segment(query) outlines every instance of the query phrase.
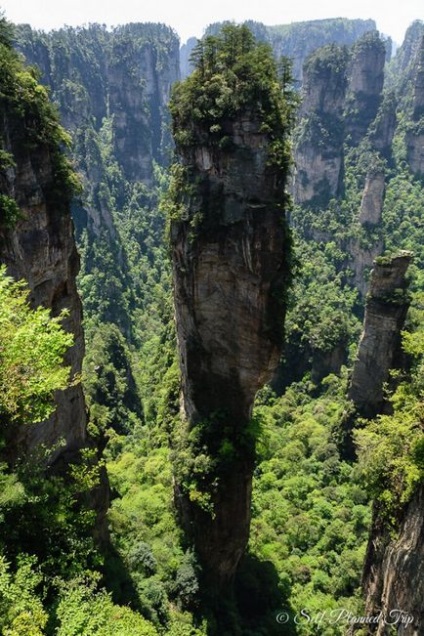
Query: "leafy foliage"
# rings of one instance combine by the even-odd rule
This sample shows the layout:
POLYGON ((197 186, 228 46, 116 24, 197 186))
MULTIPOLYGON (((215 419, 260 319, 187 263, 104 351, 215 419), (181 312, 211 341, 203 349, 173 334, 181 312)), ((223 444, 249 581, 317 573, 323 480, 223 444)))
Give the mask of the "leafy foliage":
POLYGON ((22 282, 18 283, 6 275, 5 267, 0 267, 0 413, 10 418, 32 423, 45 419, 54 409, 52 398, 54 391, 67 388, 69 381, 69 368, 63 365, 63 356, 73 342, 73 336, 63 331, 61 324, 64 314, 56 318, 51 318, 48 310, 41 307, 34 310, 30 307, 28 300, 29 293, 22 282))
POLYGON ((193 143, 193 131, 195 126, 200 126, 209 137, 212 143, 215 137, 218 144, 225 144, 225 122, 245 111, 258 118, 262 129, 268 133, 274 152, 270 162, 286 170, 290 160, 287 142, 288 129, 292 122, 293 110, 295 99, 289 80, 290 74, 285 70, 279 75, 277 66, 267 45, 256 42, 250 30, 246 26, 238 27, 227 24, 217 36, 208 36, 199 42, 192 55, 195 71, 183 82, 175 86, 170 106, 170 110, 173 118, 173 132, 176 143, 182 146, 193 143))
POLYGON ((356 431, 356 438, 358 446, 361 474, 371 494, 380 504, 380 509, 388 522, 394 524, 404 504, 410 501, 424 478, 424 415, 422 405, 423 386, 424 344, 422 297, 422 291, 415 299, 411 310, 412 320, 416 327, 413 331, 405 331, 403 335, 403 346, 406 353, 413 357, 413 365, 411 376, 402 378, 391 398, 393 413, 389 415, 382 415, 356 431))
MULTIPOLYGON (((8 636, 142 634, 166 633, 172 636, 201 636, 215 627, 198 618, 199 574, 195 556, 186 546, 175 521, 168 434, 178 414, 179 382, 172 317, 170 269, 164 242, 165 212, 158 202, 167 185, 167 115, 146 92, 139 62, 152 46, 157 69, 167 69, 176 40, 171 30, 159 25, 130 25, 110 31, 94 24, 84 29, 64 29, 47 36, 19 26, 17 38, 38 60, 50 60, 45 75, 73 137, 73 150, 85 189, 82 200, 73 202, 82 259, 80 286, 85 306, 87 341, 85 380, 92 416, 92 434, 101 433, 113 496, 109 517, 113 553, 102 557, 92 542, 93 513, 85 504, 86 493, 99 481, 99 469, 90 453, 72 468, 70 481, 57 476, 49 480, 35 466, 3 467, 0 472, 0 627, 8 636), (119 72, 138 97, 143 121, 128 121, 129 141, 120 137, 119 110, 112 109, 105 71, 105 59, 116 77, 119 72), (144 147, 145 171, 141 176, 131 158, 144 147), (34 534, 42 539, 34 549, 34 534)), ((331 432, 344 412, 348 365, 358 337, 363 301, 354 288, 353 256, 384 241, 384 248, 414 250, 413 289, 423 290, 422 181, 410 173, 405 137, 412 124, 411 69, 391 70, 391 92, 363 140, 355 147, 345 144, 343 183, 337 199, 318 201, 314 211, 296 206, 292 212, 297 258, 303 267, 292 292, 292 308, 286 321, 287 347, 274 394, 268 386, 259 394, 251 427, 258 444, 249 553, 236 584, 237 626, 244 635, 281 634, 275 615, 282 604, 291 615, 307 607, 310 614, 343 607, 356 611, 361 568, 370 519, 369 498, 377 498, 392 521, 423 480, 422 373, 422 342, 420 304, 412 312, 404 349, 415 359, 410 376, 404 375, 392 400, 394 411, 358 431, 361 470, 341 461, 331 432), (358 215, 365 179, 371 169, 385 173, 386 195, 381 226, 374 228, 359 224, 358 215), (378 146, 387 113, 401 104, 393 147, 382 151, 378 146)), ((273 62, 267 45, 257 44, 247 30, 229 26, 199 42, 194 54, 195 71, 187 83, 176 85, 172 106, 178 144, 189 147, 195 134, 207 135, 217 147, 226 148, 226 124, 238 109, 252 109, 274 146, 274 168, 287 168, 294 101, 287 65, 273 62)), ((58 321, 29 312, 18 288, 0 307, 1 346, 11 347, 22 362, 7 369, 0 350, 1 416, 37 421, 51 410, 50 397, 59 376, 31 384, 47 362, 57 361, 71 343, 62 339, 58 321), (15 346, 10 338, 23 327, 24 346, 15 346)), ((24 122, 21 145, 44 144, 55 155, 54 144, 68 143, 35 72, 23 68, 10 47, 10 28, 0 21, 2 106, 24 122)), ((272 28, 272 34, 257 26, 263 41, 270 38, 275 51, 306 51, 324 40, 351 43, 368 24, 339 20, 272 28)), ((303 143, 344 143, 342 122, 314 116, 298 133, 303 143)), ((343 84, 347 51, 330 47, 315 56, 316 71, 322 71, 326 55, 336 51, 333 70, 343 84)), ((20 212, 15 199, 7 192, 0 198, 1 226, 13 226, 20 212)), ((181 461, 193 497, 203 494, 190 479, 190 468, 208 469, 208 458, 200 452, 181 461)), ((55 170, 66 201, 72 189, 68 163, 59 159, 55 170)), ((342 627, 299 624, 298 635, 339 634, 342 627)), ((232 442, 224 437, 216 442, 223 464, 231 468, 232 442)), ((0 154, 1 177, 15 164, 3 139, 0 154)), ((180 187, 186 176, 177 167, 171 176, 171 189, 180 187)), ((2 300, 10 291, 9 281, 0 277, 2 300)), ((184 206, 175 205, 170 215, 180 219, 184 206)))

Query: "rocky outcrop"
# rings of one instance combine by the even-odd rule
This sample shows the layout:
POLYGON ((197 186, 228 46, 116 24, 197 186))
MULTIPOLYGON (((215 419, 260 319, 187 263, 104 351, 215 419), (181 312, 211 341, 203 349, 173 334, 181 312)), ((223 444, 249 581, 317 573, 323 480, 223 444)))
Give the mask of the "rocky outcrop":
POLYGON ((199 554, 213 577, 222 585, 232 579, 238 562, 246 546, 249 532, 251 487, 254 461, 254 440, 248 435, 254 397, 258 389, 271 378, 280 357, 284 309, 283 293, 287 274, 288 243, 281 206, 282 184, 276 183, 274 171, 267 167, 269 144, 266 134, 260 132, 260 123, 246 113, 233 122, 227 122, 226 133, 231 140, 230 151, 216 151, 205 142, 188 150, 179 149, 183 164, 189 170, 193 191, 188 200, 188 218, 172 222, 171 231, 176 320, 182 381, 183 413, 190 428, 205 420, 213 420, 218 448, 226 445, 230 460, 228 468, 217 478, 218 486, 213 495, 214 516, 194 505, 184 493, 179 492, 179 503, 186 525, 191 531, 199 554), (204 215, 197 228, 193 222, 200 213, 204 215))
MULTIPOLYGON (((178 38, 170 28, 157 24, 130 24, 109 30, 99 24, 81 28, 66 28, 48 33, 36 32, 26 26, 17 27, 16 45, 30 63, 40 66, 42 81, 50 87, 52 96, 58 106, 62 120, 71 133, 73 144, 71 150, 83 187, 82 195, 73 202, 72 209, 77 241, 83 255, 80 280, 87 283, 85 309, 87 316, 116 324, 128 340, 134 340, 133 308, 137 305, 137 292, 130 275, 131 263, 119 230, 123 232, 122 215, 137 207, 140 217, 150 216, 145 211, 153 206, 152 199, 156 194, 152 186, 156 162, 163 166, 168 164, 170 144, 168 102, 172 85, 178 77, 178 38)), ((151 253, 152 245, 150 241, 140 247, 145 255, 151 253)), ((159 235, 163 218, 158 214, 155 232, 159 235)), ((141 243, 147 238, 138 236, 141 243)))
POLYGON ((349 400, 353 402, 356 411, 361 417, 371 418, 382 411, 385 402, 384 385, 389 378, 389 370, 395 366, 397 355, 400 351, 400 335, 409 305, 407 290, 406 273, 412 257, 408 251, 393 257, 382 257, 374 262, 366 305, 363 331, 359 345, 357 357, 354 364, 348 395, 349 400))
POLYGON ((385 45, 376 32, 365 34, 350 50, 334 45, 330 45, 319 49, 309 57, 304 66, 304 83, 302 91, 302 104, 295 146, 295 159, 294 196, 296 203, 323 209, 332 198, 343 195, 344 145, 355 146, 369 133, 374 149, 388 153, 396 124, 396 113, 393 101, 387 100, 384 110, 379 110, 381 105, 386 53, 385 45))
POLYGON ((358 220, 362 236, 349 239, 346 245, 346 250, 349 255, 348 265, 353 274, 351 279, 352 283, 364 299, 369 287, 368 280, 374 261, 384 250, 383 233, 381 229, 381 223, 385 189, 385 175, 383 170, 371 168, 366 177, 360 205, 358 220))
POLYGON ((385 184, 385 176, 383 171, 371 171, 367 175, 363 192, 359 214, 359 220, 360 224, 373 226, 380 225, 384 200, 385 184))
POLYGON ((356 450, 353 440, 353 430, 358 424, 358 418, 372 419, 378 414, 391 409, 385 395, 386 384, 390 379, 390 369, 402 367, 401 333, 409 306, 408 284, 406 274, 413 255, 409 252, 402 251, 394 257, 380 257, 375 260, 367 295, 363 329, 349 384, 347 395, 350 405, 344 414, 340 426, 339 448, 344 458, 351 460, 356 459, 356 450))
POLYGON ((395 95, 392 91, 388 91, 384 96, 383 100, 376 117, 370 128, 368 135, 370 141, 373 148, 380 153, 385 158, 390 160, 392 155, 392 144, 397 124, 397 113, 398 103, 395 95))
MULTIPOLYGON (((285 220, 285 187, 288 174, 287 148, 281 144, 290 129, 281 116, 283 110, 290 117, 290 106, 282 100, 272 59, 264 57, 270 75, 259 74, 251 62, 257 52, 257 45, 247 28, 230 26, 214 43, 228 67, 221 68, 222 78, 214 91, 208 90, 217 74, 214 58, 202 65, 202 55, 194 74, 178 87, 171 104, 175 137, 180 163, 175 166, 171 191, 171 220, 170 235, 172 255, 176 325, 181 375, 181 417, 173 434, 176 502, 186 532, 193 542, 211 595, 222 599, 231 589, 237 566, 248 542, 251 510, 251 494, 257 432, 252 417, 253 402, 258 389, 271 379, 281 355, 287 288, 290 277, 291 244, 285 220), (229 89, 236 82, 238 96, 228 102, 229 89), (251 95, 261 95, 261 108, 251 95), (274 126, 265 126, 272 119, 274 126)), ((204 45, 207 52, 210 41, 204 45)))
MULTIPOLYGON (((151 24, 130 24, 109 30, 97 24, 84 28, 68 28, 46 34, 34 31, 25 25, 18 28, 16 45, 30 63, 40 67, 43 82, 51 88, 53 97, 59 106, 62 122, 73 133, 78 150, 77 157, 88 157, 88 162, 80 161, 78 168, 87 178, 85 204, 87 222, 92 230, 99 233, 102 227, 113 225, 111 205, 102 200, 102 193, 108 180, 106 173, 108 161, 98 155, 93 139, 104 126, 105 120, 109 122, 106 134, 112 136, 110 141, 117 167, 129 182, 139 181, 150 185, 153 173, 153 159, 162 165, 166 160, 170 139, 167 130, 168 113, 167 108, 171 86, 179 78, 179 43, 176 35, 168 26, 151 24)), ((120 205, 120 193, 115 192, 114 197, 120 205)))
POLYGON ((395 77, 401 78, 402 84, 412 80, 414 75, 414 62, 421 44, 421 40, 424 34, 424 21, 420 20, 416 20, 407 28, 402 45, 397 49, 395 58, 392 62, 393 73, 395 77))
MULTIPOLYGON (((80 267, 73 234, 73 226, 70 214, 70 198, 66 183, 66 170, 60 160, 55 140, 44 136, 47 129, 54 136, 57 124, 43 121, 47 107, 38 100, 25 102, 17 81, 15 90, 5 86, 5 93, 0 100, 0 138, 2 142, 2 157, 6 152, 10 159, 0 172, 0 193, 18 205, 20 210, 20 217, 12 223, 0 223, 0 262, 6 264, 8 273, 17 279, 26 279, 31 292, 30 299, 34 306, 41 305, 50 309, 53 315, 58 315, 64 308, 68 313, 63 326, 74 335, 74 344, 66 355, 66 361, 74 375, 80 373, 84 349, 82 326, 81 304, 76 288, 76 276, 80 267)), ((16 453, 30 451, 42 444, 53 450, 49 460, 54 460, 58 455, 74 451, 84 445, 86 438, 86 411, 81 384, 76 384, 65 391, 57 394, 55 398, 57 409, 48 421, 32 427, 22 426, 11 432, 10 444, 7 449, 9 459, 16 453)))
POLYGON ((408 128, 405 138, 407 149, 407 160, 412 171, 416 176, 424 176, 424 36, 423 34, 414 64, 415 69, 414 74, 414 82, 413 107, 412 120, 408 128))
POLYGON ((387 636, 393 632, 407 636, 419 636, 423 633, 424 623, 424 579, 422 575, 422 565, 424 557, 424 518, 422 512, 424 504, 424 489, 422 486, 403 512, 398 524, 396 539, 380 520, 378 506, 374 510, 372 530, 368 546, 363 579, 363 584, 366 594, 366 604, 365 615, 381 617, 372 633, 376 636, 387 636))
POLYGON ((357 145, 365 136, 370 125, 376 117, 382 98, 382 92, 384 80, 384 68, 386 56, 385 45, 376 31, 365 35, 353 46, 348 72, 349 78, 349 86, 346 99, 345 117, 346 135, 350 144, 357 145))
POLYGON ((330 45, 319 50, 310 57, 304 68, 303 100, 300 115, 300 122, 295 151, 295 159, 296 169, 294 181, 294 198, 297 203, 306 204, 326 205, 330 199, 340 193, 343 174, 343 152, 344 130, 343 115, 347 85, 347 77, 346 73, 348 56, 346 50, 334 45, 330 45))
POLYGON ((353 285, 358 291, 362 299, 365 299, 369 288, 369 278, 372 267, 375 260, 384 250, 384 243, 380 232, 377 237, 373 242, 367 241, 366 245, 359 239, 355 238, 348 241, 346 246, 349 257, 348 264, 352 274, 351 281, 353 285))

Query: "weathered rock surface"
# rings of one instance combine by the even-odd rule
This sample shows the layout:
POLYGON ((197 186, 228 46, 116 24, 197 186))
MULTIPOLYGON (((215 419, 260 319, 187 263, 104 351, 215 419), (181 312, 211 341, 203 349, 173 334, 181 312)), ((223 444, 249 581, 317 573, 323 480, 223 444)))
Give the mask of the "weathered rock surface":
POLYGON ((385 172, 371 169, 366 178, 359 211, 359 223, 367 234, 371 231, 373 240, 367 240, 365 244, 360 238, 352 238, 347 242, 346 250, 349 255, 349 268, 353 271, 352 283, 364 299, 367 292, 369 284, 368 280, 375 258, 381 254, 384 250, 383 234, 381 230, 381 223, 385 189, 385 172))
MULTIPOLYGON (((377 616, 381 613, 388 624, 396 625, 396 633, 408 636, 419 636, 423 633, 424 623, 424 579, 422 575, 422 565, 424 558, 424 517, 422 513, 424 502, 424 488, 421 487, 404 512, 396 538, 391 539, 388 531, 379 521, 378 508, 374 510, 373 528, 368 547, 363 578, 363 585, 366 592, 366 615, 377 616)), ((372 633, 378 636, 386 636, 390 633, 390 628, 382 619, 372 633)))
POLYGON ((396 121, 395 105, 388 101, 383 111, 379 113, 382 97, 386 51, 384 43, 375 32, 364 35, 350 50, 333 45, 326 46, 314 52, 304 65, 304 83, 302 93, 303 100, 295 149, 295 159, 294 198, 297 203, 322 208, 326 206, 331 198, 338 197, 343 191, 344 144, 356 146, 364 137, 375 120, 371 138, 375 150, 387 151, 394 133, 396 121))
POLYGON ((374 149, 381 153, 382 156, 390 160, 392 152, 392 144, 397 124, 397 111, 398 105, 396 97, 393 92, 388 92, 384 97, 379 111, 376 118, 371 126, 368 136, 374 149))
POLYGON ((376 117, 382 98, 382 92, 384 80, 384 68, 386 56, 385 44, 380 38, 377 32, 365 34, 353 47, 348 71, 349 79, 349 86, 347 94, 345 117, 346 134, 352 144, 356 145, 364 138, 370 125, 376 117))
POLYGON ((340 193, 343 174, 343 150, 344 130, 343 115, 347 85, 347 51, 334 45, 330 45, 319 50, 308 60, 304 67, 303 101, 300 113, 300 130, 295 150, 295 159, 296 169, 294 181, 294 198, 297 203, 302 204, 316 201, 325 205, 330 199, 340 193))
POLYGON ((131 24, 108 31, 104 26, 94 25, 84 28, 66 28, 46 34, 32 30, 27 24, 17 28, 17 46, 29 63, 37 65, 41 70, 43 82, 51 88, 53 98, 58 104, 63 124, 74 136, 75 144, 78 148, 77 156, 87 158, 77 166, 85 180, 84 210, 78 208, 78 225, 85 223, 97 237, 104 228, 112 233, 111 240, 115 240, 111 205, 104 193, 107 176, 108 162, 99 154, 97 136, 108 118, 114 156, 126 179, 150 184, 153 176, 153 160, 164 163, 170 140, 166 125, 169 118, 167 108, 171 86, 179 78, 179 43, 176 35, 168 26, 151 24, 131 24))
POLYGON ((413 104, 412 123, 410 126, 405 138, 407 149, 407 160, 413 173, 420 176, 424 175, 424 36, 423 34, 414 62, 414 87, 413 104))
MULTIPOLYGON (((25 121, 3 110, 0 127, 4 150, 12 155, 16 165, 0 173, 0 192, 15 199, 22 212, 22 217, 12 229, 0 228, 0 262, 6 264, 8 273, 16 279, 26 279, 31 291, 31 300, 34 306, 41 305, 52 310, 52 315, 58 315, 63 308, 70 313, 64 321, 64 327, 74 335, 75 343, 66 356, 66 363, 70 365, 73 374, 80 373, 84 349, 81 309, 81 303, 77 293, 75 280, 79 267, 68 200, 53 195, 56 176, 51 154, 51 147, 46 143, 30 144, 26 138, 25 121)), ((56 395, 57 409, 48 421, 32 427, 21 426, 13 433, 12 445, 7 449, 11 456, 16 450, 31 450, 39 443, 51 448, 57 447, 63 440, 65 447, 54 451, 51 459, 64 452, 72 452, 82 446, 86 439, 86 411, 81 385, 78 384, 56 395)))
POLYGON ((213 515, 192 502, 184 492, 179 491, 177 500, 185 526, 193 538, 198 552, 211 580, 220 588, 230 582, 247 543, 250 521, 250 505, 254 456, 254 439, 248 432, 254 398, 258 389, 271 379, 281 353, 283 320, 285 311, 284 290, 286 285, 288 244, 282 206, 284 185, 268 163, 269 139, 260 130, 260 123, 247 113, 225 124, 225 134, 230 138, 229 151, 208 144, 201 132, 202 142, 179 150, 183 165, 189 172, 192 188, 185 201, 188 211, 185 218, 172 221, 171 233, 176 321, 182 379, 182 401, 184 416, 190 429, 205 420, 217 430, 211 444, 221 445, 225 440, 237 450, 227 468, 218 475, 216 490, 212 494, 213 515))
POLYGON ((384 172, 380 171, 377 172, 373 171, 367 175, 363 192, 359 215, 359 221, 361 224, 376 225, 380 225, 384 200, 385 184, 385 177, 384 172))
POLYGON ((400 333, 403 326, 409 304, 408 296, 406 292, 407 284, 405 276, 412 257, 410 253, 405 252, 383 261, 375 262, 371 276, 370 285, 365 311, 364 326, 358 350, 357 358, 354 364, 350 386, 347 397, 352 400, 356 410, 362 417, 371 418, 382 411, 384 403, 384 383, 389 379, 389 371, 394 365, 397 354, 400 350, 400 333))

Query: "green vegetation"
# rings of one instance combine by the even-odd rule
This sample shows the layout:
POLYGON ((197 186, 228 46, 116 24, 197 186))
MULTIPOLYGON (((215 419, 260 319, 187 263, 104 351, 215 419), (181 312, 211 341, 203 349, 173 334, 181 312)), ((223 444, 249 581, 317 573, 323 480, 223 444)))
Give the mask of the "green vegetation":
POLYGON ((424 479, 424 424, 422 406, 424 351, 424 335, 423 326, 424 314, 422 306, 422 292, 414 298, 410 312, 410 320, 415 327, 414 331, 405 331, 403 335, 403 349, 411 357, 413 362, 411 373, 404 377, 398 378, 398 385, 391 398, 393 414, 380 416, 365 427, 356 431, 356 438, 362 475, 368 490, 379 504, 381 513, 389 524, 396 526, 396 522, 405 504, 409 502, 424 479))
POLYGON ((57 318, 51 318, 48 310, 41 308, 32 311, 28 301, 29 292, 25 288, 24 282, 18 283, 6 275, 4 266, 0 269, 0 414, 14 420, 18 419, 29 424, 44 420, 54 409, 52 400, 53 392, 68 386, 70 370, 62 364, 63 356, 74 340, 72 335, 64 332, 61 325, 64 314, 57 318))
MULTIPOLYGON (((157 93, 148 100, 138 62, 153 46, 157 76, 168 66, 177 42, 171 30, 159 25, 131 25, 110 32, 95 24, 85 29, 66 29, 47 35, 20 27, 16 39, 33 61, 49 60, 50 70, 42 69, 73 138, 72 153, 85 190, 73 204, 82 265, 79 283, 84 302, 87 349, 83 379, 91 412, 90 433, 102 448, 113 496, 109 512, 110 545, 103 552, 93 540, 92 494, 99 486, 103 468, 93 447, 77 456, 66 477, 45 470, 44 451, 13 467, 0 464, 0 631, 7 636, 134 636, 203 636, 214 633, 214 625, 199 614, 201 571, 176 522, 173 501, 173 478, 168 439, 179 409, 179 373, 176 362, 169 260, 164 238, 166 210, 158 203, 168 186, 168 117, 157 93), (129 123, 132 145, 122 148, 115 103, 111 100, 105 66, 124 76, 128 90, 141 97, 137 107, 146 119, 129 123), (147 167, 142 173, 126 160, 142 147, 147 167)), ((301 636, 342 636, 346 625, 294 623, 294 616, 306 607, 310 615, 343 607, 361 615, 359 586, 370 521, 370 499, 375 500, 393 534, 405 506, 424 479, 422 394, 423 356, 422 313, 424 222, 422 179, 410 174, 405 138, 412 119, 411 74, 397 59, 390 69, 390 91, 367 135, 355 148, 345 145, 343 184, 338 198, 318 201, 314 211, 296 205, 291 213, 296 257, 301 266, 292 291, 292 306, 286 321, 286 350, 275 381, 258 395, 252 421, 257 447, 250 543, 236 583, 235 621, 242 636, 294 634, 301 636), (413 250, 412 288, 416 295, 407 322, 403 345, 411 366, 395 378, 396 389, 391 398, 393 412, 361 425, 357 433, 359 466, 341 461, 333 435, 347 407, 345 397, 348 375, 358 341, 364 300, 354 287, 354 258, 384 239, 383 251, 413 250), (358 215, 365 178, 371 169, 385 173, 386 191, 382 223, 376 228, 358 223, 358 215), (378 146, 385 114, 400 103, 394 143, 382 151, 378 146), (275 620, 282 610, 289 612, 289 623, 283 626, 275 620)), ((173 107, 178 142, 188 148, 198 130, 226 149, 225 121, 254 98, 255 112, 276 148, 275 167, 289 165, 287 126, 291 125, 292 107, 289 79, 275 80, 288 70, 271 61, 268 47, 256 44, 247 30, 229 28, 200 42, 193 56, 198 67, 188 82, 175 88, 173 107), (269 113, 289 97, 275 118, 269 113), (193 115, 193 127, 182 130, 193 115)), ((61 358, 73 341, 44 310, 31 310, 21 284, 13 283, 0 273, 0 446, 10 425, 33 426, 52 411, 52 391, 66 387, 71 378, 61 358)), ((13 35, 7 22, 0 20, 0 109, 23 119, 21 150, 43 146, 50 152, 61 187, 51 194, 60 205, 68 205, 75 179, 57 146, 68 142, 35 72, 24 68, 9 46, 13 35)), ((273 47, 285 53, 287 41, 294 51, 340 32, 354 39, 363 25, 339 21, 273 28, 273 47)), ((312 118, 298 134, 305 143, 343 142, 342 131, 334 123, 312 118)), ((0 233, 15 224, 21 214, 17 201, 8 191, 0 199, 0 233)), ((17 163, 1 133, 0 178, 17 163)), ((334 70, 342 83, 345 51, 340 49, 334 70)), ((171 194, 186 178, 176 168, 171 176, 171 194)), ((221 458, 231 465, 231 440, 220 445, 221 458)), ((174 200, 173 218, 184 216, 184 200, 174 200)), ((203 493, 186 473, 187 487, 195 498, 203 493)), ((199 451, 196 465, 183 467, 204 470, 207 460, 199 451)), ((326 51, 317 54, 316 63, 325 58, 326 51)))
MULTIPOLYGON (((56 198, 60 197, 62 204, 69 202, 72 196, 79 186, 78 182, 68 160, 60 150, 61 145, 69 145, 70 137, 59 124, 57 114, 48 97, 47 91, 39 82, 37 72, 33 69, 24 67, 20 58, 7 41, 0 41, 0 79, 1 83, 0 100, 0 109, 20 122, 20 152, 25 152, 25 149, 37 147, 45 149, 50 152, 53 172, 56 182, 61 184, 60 191, 52 191, 49 195, 56 198)), ((2 157, 7 156, 8 149, 3 146, 4 142, 2 138, 1 143, 2 157)), ((2 171, 10 164, 10 160, 6 163, 2 160, 2 171)), ((5 211, 5 200, 3 196, 3 214, 5 211)))
POLYGON ((208 143, 213 144, 214 140, 223 148, 228 140, 225 134, 225 120, 230 121, 244 112, 258 120, 262 130, 268 134, 274 150, 274 157, 270 160, 277 167, 287 170, 289 155, 287 144, 287 133, 293 117, 293 102, 288 99, 293 97, 289 83, 290 76, 285 67, 281 68, 280 79, 277 65, 268 46, 256 42, 250 30, 246 26, 238 27, 227 25, 217 36, 209 36, 199 41, 191 56, 195 71, 183 82, 175 86, 170 106, 170 110, 173 118, 173 132, 176 143, 182 147, 198 141, 196 127, 200 128, 208 138, 208 143))

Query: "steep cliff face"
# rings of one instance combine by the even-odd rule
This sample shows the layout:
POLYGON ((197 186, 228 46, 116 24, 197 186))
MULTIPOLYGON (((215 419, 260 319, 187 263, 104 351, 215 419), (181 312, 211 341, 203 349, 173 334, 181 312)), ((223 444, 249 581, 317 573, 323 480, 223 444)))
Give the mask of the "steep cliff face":
POLYGON ((424 557, 424 517, 422 513, 424 502, 424 488, 421 487, 404 511, 398 525, 398 531, 395 539, 379 519, 379 509, 375 507, 373 525, 368 547, 363 580, 363 585, 366 592, 366 615, 377 616, 381 613, 387 620, 379 622, 376 628, 372 633, 376 636, 387 636, 390 632, 390 623, 396 627, 396 633, 408 636, 418 636, 422 634, 424 623, 424 610, 423 606, 424 590, 424 579, 422 575, 422 565, 424 557))
POLYGON ((344 128, 343 115, 347 85, 347 76, 346 72, 348 57, 346 50, 333 45, 319 49, 304 66, 304 84, 302 94, 303 99, 300 114, 300 128, 295 149, 296 170, 294 184, 294 193, 295 201, 300 204, 326 201, 340 193, 342 184, 344 128))
POLYGON ((400 333, 403 326, 409 304, 406 292, 407 283, 405 277, 411 258, 411 253, 401 253, 400 255, 384 260, 376 261, 372 272, 365 313, 364 326, 355 363, 353 369, 348 398, 353 401, 356 410, 362 417, 371 418, 382 411, 384 404, 384 385, 389 377, 389 371, 394 365, 396 357, 400 350, 400 333))
POLYGON ((294 182, 294 198, 297 203, 317 207, 325 207, 331 198, 342 196, 343 190, 343 172, 345 151, 347 147, 356 145, 363 139, 374 122, 371 138, 376 149, 387 150, 393 137, 395 124, 395 108, 392 101, 388 100, 384 109, 379 112, 382 100, 386 52, 385 45, 376 32, 363 35, 350 51, 332 44, 319 49, 311 55, 305 63, 299 126, 295 146, 295 156, 296 172, 294 182))
MULTIPOLYGON (((27 26, 19 27, 17 34, 17 45, 30 64, 36 64, 42 72, 42 80, 51 87, 53 96, 60 109, 62 120, 68 129, 75 134, 79 144, 81 134, 92 128, 97 133, 102 127, 105 117, 111 120, 112 145, 117 161, 127 180, 150 183, 153 169, 152 159, 163 164, 169 141, 164 131, 171 85, 179 78, 179 63, 178 38, 172 30, 164 25, 144 24, 128 24, 109 31, 99 25, 76 29, 68 28, 47 34, 33 31, 27 26)), ((94 190, 100 186, 99 180, 90 178, 90 188, 94 190)), ((80 165, 81 172, 85 172, 85 165, 80 165)))
MULTIPOLYGON (((43 82, 48 84, 63 121, 72 135, 72 154, 83 185, 83 192, 79 200, 73 200, 72 212, 79 249, 83 257, 79 284, 84 291, 86 317, 117 324, 128 340, 134 339, 134 322, 131 313, 138 300, 128 251, 128 241, 123 238, 123 219, 137 209, 138 227, 153 224, 152 208, 157 205, 156 197, 155 162, 162 166, 167 165, 170 141, 168 103, 171 86, 178 77, 178 38, 171 28, 155 24, 130 24, 109 30, 97 24, 84 28, 66 28, 46 34, 21 25, 17 30, 17 45, 29 62, 40 66, 43 82)), ((145 234, 134 229, 133 236, 143 244, 134 247, 150 260, 154 259, 151 240, 144 244, 145 234)), ((163 218, 156 213, 156 225, 148 230, 160 234, 163 218)), ((133 216, 129 223, 137 224, 133 216)))
MULTIPOLYGON (((251 419, 253 400, 258 389, 270 379, 279 359, 281 349, 290 246, 284 221, 284 185, 288 170, 274 163, 273 146, 276 152, 273 135, 264 131, 263 114, 248 100, 245 106, 231 107, 232 115, 224 114, 213 122, 192 118, 184 109, 186 94, 193 98, 192 89, 206 92, 203 102, 211 97, 203 87, 205 79, 198 68, 194 79, 175 96, 173 109, 177 148, 181 163, 177 170, 176 199, 178 213, 171 222, 171 234, 176 322, 182 382, 182 410, 187 443, 194 439, 194 467, 190 478, 198 483, 195 489, 187 487, 187 480, 177 476, 177 502, 185 527, 193 540, 208 579, 220 590, 231 582, 239 560, 246 546, 249 532, 252 477, 255 455, 255 432, 251 419), (190 134, 190 142, 180 136, 182 128, 190 134), (199 498, 203 495, 206 505, 199 505, 199 498), (201 461, 206 464, 203 476, 201 461), (192 86, 197 79, 200 87, 192 86)), ((271 95, 267 85, 260 99, 277 113, 283 107, 271 95)), ((255 51, 254 42, 248 39, 244 46, 255 51)), ((266 58, 271 73, 275 73, 272 62, 266 58)), ((287 133, 280 119, 280 135, 287 133)), ((225 36, 238 37, 236 29, 225 36)), ((227 82, 225 69, 220 69, 227 82)), ((226 45, 218 40, 217 47, 226 45)), ((259 81, 254 74, 251 82, 259 81)))
POLYGON ((379 225, 381 221, 382 212, 384 200, 385 182, 385 174, 381 171, 373 171, 368 173, 366 179, 362 197, 359 215, 359 222, 362 224, 379 225))
POLYGON ((374 240, 364 246, 359 238, 352 238, 347 245, 347 251, 349 255, 349 265, 353 271, 352 283, 364 299, 368 290, 368 273, 370 272, 375 259, 378 256, 384 251, 384 243, 381 228, 382 214, 384 202, 385 188, 385 175, 383 171, 375 170, 370 170, 366 177, 359 212, 359 225, 366 232, 374 231, 374 240))
POLYGON ((384 79, 384 68, 386 56, 385 44, 379 37, 377 32, 367 34, 352 47, 352 54, 348 71, 349 79, 349 87, 346 99, 345 117, 346 121, 346 134, 351 144, 356 145, 364 138, 370 125, 376 117, 381 102, 384 79))
POLYGON ((423 34, 413 65, 413 83, 414 87, 412 121, 406 133, 405 141, 407 148, 407 159, 412 172, 418 176, 424 176, 424 36, 423 34))
MULTIPOLYGON (((19 207, 18 217, 6 219, 4 206, 0 223, 0 262, 6 264, 8 272, 16 279, 26 279, 31 291, 31 300, 34 306, 43 305, 57 315, 65 308, 69 313, 63 325, 74 335, 75 343, 66 356, 66 361, 71 367, 73 375, 81 371, 84 344, 81 323, 81 304, 77 293, 75 281, 79 266, 70 214, 69 168, 58 150, 58 141, 61 134, 56 121, 49 108, 47 96, 28 71, 19 68, 11 52, 2 47, 3 92, 0 100, 1 118, 0 131, 2 163, 0 174, 0 189, 3 200, 19 207), (17 76, 11 73, 14 63, 17 76)), ((63 452, 71 452, 84 444, 86 437, 86 412, 81 386, 77 384, 56 396, 57 409, 48 421, 34 427, 21 427, 12 433, 11 446, 8 450, 13 457, 14 452, 33 449, 38 443, 53 448, 64 441, 65 448, 54 450, 53 457, 63 452)))
POLYGON ((278 193, 282 196, 280 185, 276 191, 275 174, 267 168, 269 145, 266 136, 260 132, 260 123, 246 113, 233 122, 228 122, 226 132, 233 145, 230 152, 213 152, 208 142, 189 151, 179 149, 183 164, 190 167, 190 183, 198 184, 188 202, 188 220, 173 221, 171 232, 177 331, 180 355, 184 416, 191 425, 211 418, 227 435, 229 445, 246 444, 243 453, 237 453, 213 497, 215 518, 185 501, 182 506, 194 525, 195 541, 202 559, 221 581, 230 579, 247 542, 250 517, 250 499, 254 452, 248 431, 254 397, 258 389, 270 379, 281 354, 281 335, 284 313, 281 296, 286 275, 287 238, 278 193), (199 213, 206 215, 199 228, 193 228, 191 220, 199 213))

